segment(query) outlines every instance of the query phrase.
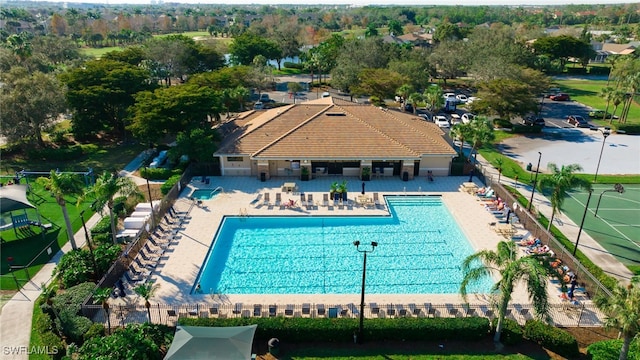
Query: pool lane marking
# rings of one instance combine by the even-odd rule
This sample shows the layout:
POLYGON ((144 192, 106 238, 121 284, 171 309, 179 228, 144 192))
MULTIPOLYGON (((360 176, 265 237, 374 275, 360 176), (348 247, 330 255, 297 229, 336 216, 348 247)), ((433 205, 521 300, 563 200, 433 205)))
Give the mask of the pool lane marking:
MULTIPOLYGON (((623 238, 640 249, 640 244, 635 242, 620 231, 614 226, 612 225, 607 221, 600 217, 598 217, 598 219, 605 223, 608 226, 623 237, 623 238)), ((583 203, 573 196, 573 195, 569 194, 569 196, 579 203, 582 207, 586 207, 586 204, 583 203)), ((588 209, 586 210, 589 210, 587 211, 595 214, 595 212, 588 209)))

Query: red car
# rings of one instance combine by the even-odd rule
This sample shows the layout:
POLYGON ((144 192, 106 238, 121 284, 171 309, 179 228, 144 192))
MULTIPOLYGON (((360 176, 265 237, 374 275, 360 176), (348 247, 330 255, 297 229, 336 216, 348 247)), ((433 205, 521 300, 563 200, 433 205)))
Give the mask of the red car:
POLYGON ((568 101, 570 100, 570 96, 566 93, 560 93, 550 96, 550 99, 553 101, 568 101))

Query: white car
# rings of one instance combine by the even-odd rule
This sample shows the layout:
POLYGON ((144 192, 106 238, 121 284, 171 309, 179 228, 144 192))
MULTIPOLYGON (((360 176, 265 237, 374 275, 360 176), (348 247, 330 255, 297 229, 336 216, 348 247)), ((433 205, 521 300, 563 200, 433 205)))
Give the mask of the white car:
POLYGON ((434 121, 436 125, 442 128, 449 128, 450 126, 449 122, 445 116, 444 116, 439 115, 434 117, 434 121))
POLYGON ((445 93, 444 92, 443 97, 445 100, 450 99, 456 100, 457 102, 457 99, 455 93, 445 93))
POLYGON ((460 124, 462 123, 460 115, 453 113, 455 114, 451 114, 451 125, 455 125, 460 124))
POLYGON ((457 99, 459 103, 467 103, 468 99, 466 95, 462 94, 458 95, 456 95, 456 99, 457 99))
POLYGON ((471 122, 471 121, 475 119, 476 115, 471 113, 466 113, 461 116, 461 118, 462 122, 466 124, 471 122))

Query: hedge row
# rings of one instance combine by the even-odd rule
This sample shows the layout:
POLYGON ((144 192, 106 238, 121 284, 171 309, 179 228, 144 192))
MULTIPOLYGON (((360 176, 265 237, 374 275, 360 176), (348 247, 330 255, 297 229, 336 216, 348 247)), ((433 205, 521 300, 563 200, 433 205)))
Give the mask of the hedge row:
MULTIPOLYGON (((353 318, 296 318, 275 317, 271 318, 229 318, 225 319, 207 318, 189 318, 180 320, 180 325, 217 327, 242 326, 254 324, 258 325, 256 332, 256 338, 261 339, 278 338, 289 343, 324 342, 351 342, 359 327, 359 319, 353 318)), ((430 318, 364 319, 364 335, 368 341, 385 340, 429 341, 450 339, 476 341, 483 339, 490 333, 489 319, 476 317, 467 318, 430 318)))
POLYGON ((138 171, 140 172, 140 176, 146 179, 153 180, 165 180, 177 174, 181 174, 183 169, 178 168, 174 169, 162 168, 142 168, 138 171))
POLYGON ((640 125, 638 124, 618 124, 617 126, 617 130, 620 131, 620 130, 629 135, 636 135, 640 134, 640 125))
MULTIPOLYGON (((587 354, 590 355, 592 360, 615 360, 619 359, 620 352, 623 344, 623 340, 619 339, 607 340, 594 343, 587 347, 587 354)), ((627 359, 640 359, 640 340, 636 340, 631 342, 627 359)))
MULTIPOLYGON (((506 345, 517 345, 521 343, 523 339, 523 331, 521 326, 513 319, 505 318, 503 324, 501 336, 501 342, 506 345)), ((497 318, 492 319, 492 329, 495 329, 497 325, 497 318)))
POLYGON ((161 192, 163 196, 168 194, 168 193, 175 184, 180 181, 181 175, 179 174, 171 176, 167 181, 165 181, 161 186, 161 192))
POLYGON ((302 63, 284 62, 284 66, 285 68, 298 69, 302 69, 304 68, 304 64, 302 63))
POLYGON ((517 124, 512 126, 512 133, 541 133, 543 128, 544 127, 538 126, 528 126, 517 124))
POLYGON ((32 159, 55 161, 67 161, 77 159, 85 155, 97 152, 99 148, 96 144, 82 144, 78 145, 66 146, 58 148, 33 148, 28 151, 28 157, 32 159))
POLYGON ((573 358, 579 356, 579 350, 577 340, 571 334, 566 331, 549 325, 543 322, 535 320, 528 320, 524 329, 524 334, 525 338, 538 343, 544 347, 562 356, 569 358, 573 358))

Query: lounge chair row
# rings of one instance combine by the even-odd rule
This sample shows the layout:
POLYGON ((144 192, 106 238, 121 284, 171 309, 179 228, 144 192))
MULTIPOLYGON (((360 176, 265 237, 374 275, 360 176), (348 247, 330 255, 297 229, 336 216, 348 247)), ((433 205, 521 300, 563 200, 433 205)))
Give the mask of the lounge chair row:
MULTIPOLYGON (((315 201, 313 194, 300 193, 299 201, 291 198, 285 201, 283 201, 281 192, 275 193, 275 200, 271 203, 271 195, 269 192, 265 192, 262 197, 262 206, 270 207, 271 206, 277 207, 281 209, 287 208, 306 207, 308 210, 315 209, 320 206, 324 207, 335 206, 342 206, 346 205, 351 206, 357 206, 361 205, 368 207, 367 205, 358 203, 351 200, 345 201, 333 199, 332 202, 329 198, 329 194, 325 193, 324 192, 322 201, 315 201)), ((377 208, 382 207, 378 193, 373 193, 372 198, 370 198, 370 204, 377 208)))

